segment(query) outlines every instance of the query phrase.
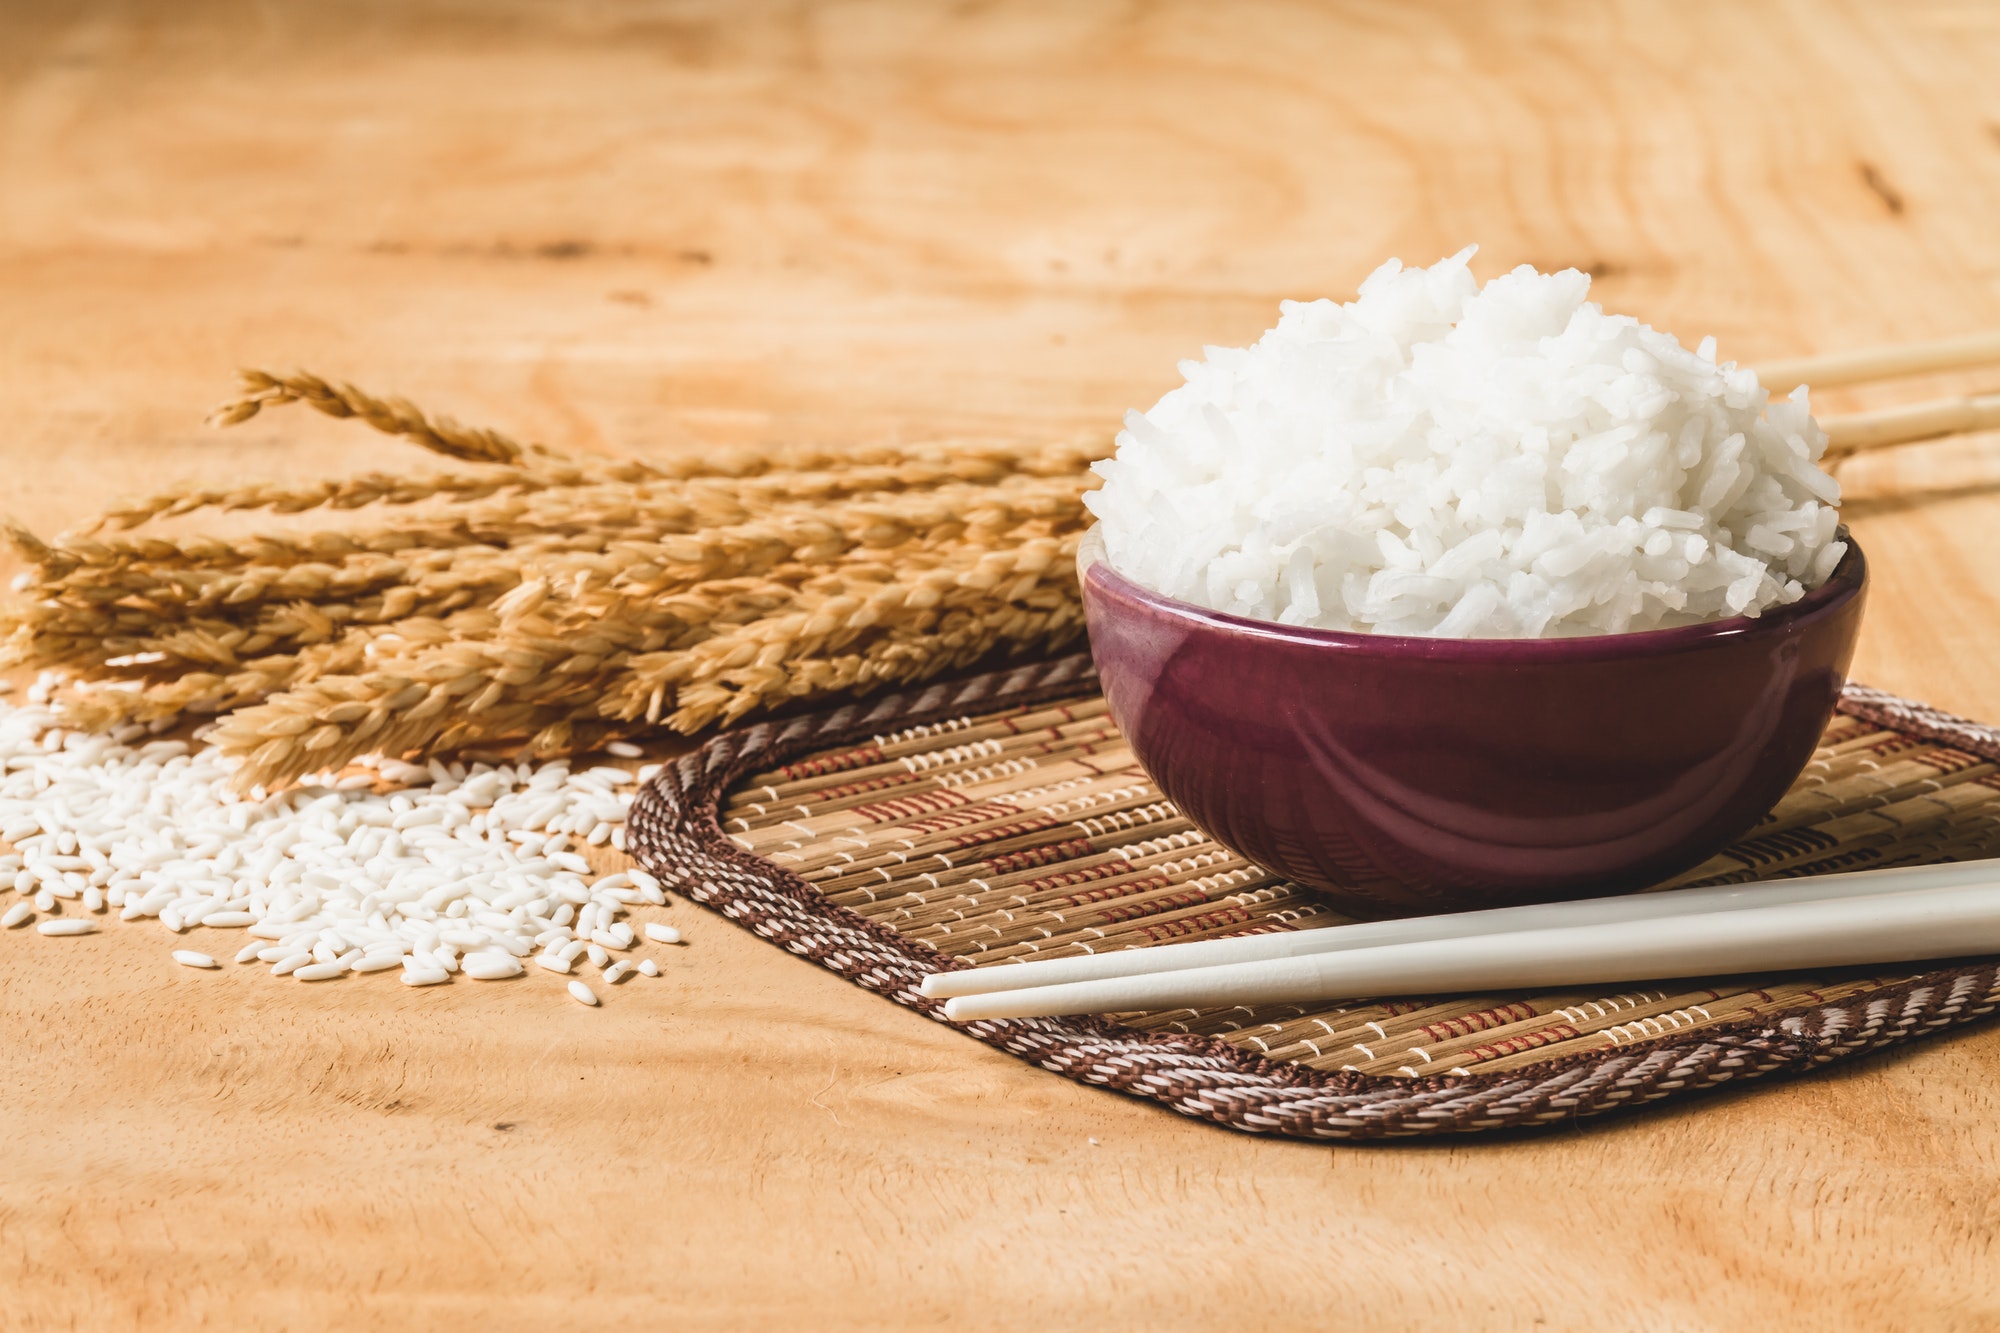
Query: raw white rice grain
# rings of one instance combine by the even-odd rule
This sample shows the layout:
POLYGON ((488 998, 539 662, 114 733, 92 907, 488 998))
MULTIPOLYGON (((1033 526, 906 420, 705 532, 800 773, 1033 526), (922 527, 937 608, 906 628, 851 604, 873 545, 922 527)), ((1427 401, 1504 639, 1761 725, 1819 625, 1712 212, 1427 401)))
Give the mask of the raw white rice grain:
MULTIPOLYGON (((61 727, 49 702, 58 677, 47 676, 23 708, 0 705, 0 835, 14 848, 0 853, 0 893, 12 887, 24 897, 0 911, 0 923, 24 927, 68 898, 92 913, 108 906, 124 921, 154 918, 168 930, 235 929, 249 937, 235 959, 270 963, 274 975, 332 976, 402 968, 420 977, 462 970, 487 979, 521 975, 522 960, 544 946, 571 961, 629 938, 631 927, 617 919, 644 894, 630 875, 594 876, 581 844, 618 842, 634 788, 630 774, 609 767, 573 773, 568 765, 406 764, 392 760, 361 761, 380 781, 311 777, 282 792, 230 790, 231 766, 201 746, 153 738, 164 725, 94 735, 61 727), (590 930, 563 929, 585 906, 590 930)), ((88 921, 55 917, 53 934, 90 933, 88 921)))
POLYGON ((35 927, 38 933, 47 936, 74 936, 95 933, 97 928, 95 924, 87 919, 73 918, 59 918, 41 922, 35 927))
POLYGON ((173 961, 184 966, 205 969, 212 969, 220 966, 214 958, 207 954, 191 950, 173 950, 171 956, 173 961))
POLYGON ((579 1002, 585 1005, 594 1007, 599 1004, 598 998, 592 989, 581 980, 571 980, 567 988, 570 995, 579 1002))
POLYGON ((655 977, 661 974, 657 964, 652 958, 646 958, 639 961, 637 969, 640 973, 649 977, 655 977))
POLYGON ((461 961, 461 969, 466 975, 478 980, 489 980, 504 979, 519 976, 524 970, 519 960, 510 955, 483 952, 465 956, 461 961))
POLYGON ((682 938, 681 931, 670 925, 650 922, 645 924, 644 931, 647 938, 657 942, 669 944, 679 943, 682 938))

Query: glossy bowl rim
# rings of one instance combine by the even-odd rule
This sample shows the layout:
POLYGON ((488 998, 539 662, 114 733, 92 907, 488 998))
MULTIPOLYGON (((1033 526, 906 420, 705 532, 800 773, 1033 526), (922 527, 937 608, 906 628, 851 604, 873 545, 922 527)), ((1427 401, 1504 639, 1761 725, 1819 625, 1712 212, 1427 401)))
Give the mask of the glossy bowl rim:
POLYGON ((1089 594, 1093 579, 1105 584, 1104 591, 1137 603, 1161 615, 1252 638, 1271 639, 1348 654, 1520 664, 1572 660, 1676 655, 1732 640, 1780 633, 1799 622, 1835 613, 1864 592, 1868 579, 1867 561, 1860 545, 1843 525, 1839 536, 1849 547, 1826 581, 1796 602, 1755 617, 1741 615, 1689 625, 1620 633, 1560 638, 1436 638, 1293 626, 1214 610, 1152 591, 1119 572, 1109 563, 1099 525, 1094 523, 1081 539, 1076 556, 1080 586, 1089 594))

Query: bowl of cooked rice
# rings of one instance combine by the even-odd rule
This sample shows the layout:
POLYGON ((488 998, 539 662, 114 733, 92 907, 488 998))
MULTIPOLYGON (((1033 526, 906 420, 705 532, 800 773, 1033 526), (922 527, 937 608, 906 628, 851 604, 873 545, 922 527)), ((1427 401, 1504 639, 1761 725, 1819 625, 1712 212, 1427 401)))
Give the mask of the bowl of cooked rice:
POLYGON ((1149 413, 1131 413, 1089 503, 1098 520, 1078 558, 1090 641, 1112 715, 1160 789, 1206 832, 1265 869, 1322 891, 1358 915, 1462 909, 1638 889, 1695 867, 1758 823, 1803 769, 1836 704, 1860 632, 1867 563, 1838 520, 1838 484, 1817 465, 1826 445, 1802 392, 1771 402, 1752 372, 1587 301, 1588 276, 1519 269, 1479 287, 1465 252, 1425 270, 1384 265, 1349 303, 1287 303, 1280 323, 1251 349, 1211 349, 1149 413))

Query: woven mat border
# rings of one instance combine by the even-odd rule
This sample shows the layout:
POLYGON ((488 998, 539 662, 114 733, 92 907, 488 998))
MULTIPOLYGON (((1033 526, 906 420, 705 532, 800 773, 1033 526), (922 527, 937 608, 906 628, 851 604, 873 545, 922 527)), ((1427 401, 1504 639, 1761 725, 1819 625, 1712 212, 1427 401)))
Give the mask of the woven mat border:
MULTIPOLYGON (((1268 1060, 1211 1037, 1140 1031, 1102 1018, 1045 1018, 953 1024, 968 1035, 1065 1077, 1159 1103, 1180 1114, 1249 1132, 1319 1140, 1356 1140, 1554 1126, 1731 1083, 1813 1069, 1986 1017, 2000 1006, 2000 958, 1944 967, 1850 1001, 1782 1011, 1640 1046, 1579 1054, 1504 1073, 1411 1079, 1324 1071, 1268 1060)), ((828 901, 800 877, 735 847, 716 821, 717 804, 740 778, 813 751, 968 713, 1057 701, 1094 688, 1096 675, 1085 653, 865 700, 813 715, 762 723, 719 735, 663 771, 637 798, 629 817, 630 848, 640 864, 670 886, 774 943, 942 1023, 942 1003, 920 995, 916 987, 929 972, 968 965, 828 901)), ((1848 686, 1839 709, 1869 722, 2000 761, 2000 731, 1864 686, 1848 686)))

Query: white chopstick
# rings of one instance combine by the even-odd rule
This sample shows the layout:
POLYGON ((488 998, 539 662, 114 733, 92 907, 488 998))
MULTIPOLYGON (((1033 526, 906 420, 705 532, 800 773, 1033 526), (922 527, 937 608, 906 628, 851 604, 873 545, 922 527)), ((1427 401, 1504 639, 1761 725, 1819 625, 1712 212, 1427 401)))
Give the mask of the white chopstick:
POLYGON ((1346 997, 1485 991, 1721 974, 1893 963, 2000 952, 2000 877, 1980 883, 1680 916, 1454 938, 957 997, 946 1002, 945 1016, 954 1021, 1318 1001, 1346 997))
POLYGON ((1856 872, 1491 909, 1162 946, 932 974, 921 985, 923 995, 940 998, 1383 946, 1506 932, 1662 919, 1673 916, 1912 891, 1967 883, 2000 882, 2000 858, 1856 872))

